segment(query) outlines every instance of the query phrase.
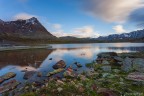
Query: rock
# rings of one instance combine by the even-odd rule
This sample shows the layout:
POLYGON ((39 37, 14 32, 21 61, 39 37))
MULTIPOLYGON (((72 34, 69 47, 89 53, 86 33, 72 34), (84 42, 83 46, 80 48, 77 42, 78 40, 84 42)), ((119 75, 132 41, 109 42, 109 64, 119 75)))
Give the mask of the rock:
POLYGON ((25 73, 23 78, 25 79, 28 79, 32 77, 35 73, 35 71, 28 71, 26 72, 25 73))
POLYGON ((136 72, 132 72, 134 73, 130 73, 127 77, 128 80, 139 81, 144 81, 144 73, 136 72))
POLYGON ((117 64, 122 65, 123 65, 123 62, 117 62, 117 64))
POLYGON ((21 72, 26 72, 28 70, 21 70, 21 72))
POLYGON ((14 77, 17 75, 13 72, 9 72, 1 76, 0 77, 0 83, 4 82, 4 81, 14 77))
POLYGON ((76 64, 76 66, 79 68, 83 66, 80 64, 76 64))
POLYGON ((59 85, 63 85, 65 83, 63 81, 59 80, 57 80, 57 84, 59 85))
POLYGON ((42 72, 38 72, 37 75, 38 77, 42 77, 42 72))
POLYGON ((84 87, 83 86, 79 86, 78 89, 79 92, 82 93, 85 91, 84 87))
POLYGON ((51 76, 61 72, 65 70, 62 68, 58 68, 60 69, 57 69, 53 71, 48 73, 46 76, 50 77, 51 76))
POLYGON ((73 69, 70 67, 68 68, 67 69, 64 73, 63 72, 64 77, 74 77, 73 69))
POLYGON ((52 60, 52 58, 49 58, 49 60, 52 60))
POLYGON ((111 66, 102 66, 101 68, 103 71, 110 72, 111 70, 111 66))
POLYGON ((111 64, 106 60, 104 60, 103 59, 102 64, 106 65, 111 64))
POLYGON ((0 87, 0 94, 6 92, 15 88, 21 83, 19 82, 14 79, 15 80, 12 80, 8 82, 3 84, 4 85, 0 87))
POLYGON ((132 70, 132 59, 128 57, 126 57, 123 61, 123 65, 121 67, 122 70, 127 72, 131 70, 132 70))
POLYGON ((112 52, 101 52, 103 53, 99 53, 97 56, 100 58, 110 58, 118 55, 116 54, 118 53, 112 52))
POLYGON ((57 92, 60 92, 64 89, 60 87, 56 89, 59 91, 57 92))
POLYGON ((115 73, 119 73, 121 71, 118 69, 113 69, 112 71, 115 73))
POLYGON ((109 75, 111 74, 109 73, 103 73, 102 76, 102 78, 104 78, 108 76, 109 75))
POLYGON ((61 60, 54 65, 53 66, 54 69, 65 68, 66 66, 65 62, 62 60, 61 60))
POLYGON ((133 61, 133 69, 134 69, 140 72, 144 72, 144 59, 140 58, 135 58, 133 61))
POLYGON ((106 88, 99 88, 97 91, 97 93, 101 96, 118 96, 114 91, 106 88))
MULTIPOLYGON (((113 52, 102 52, 104 53, 100 53, 96 56, 98 56, 96 60, 96 62, 99 64, 101 64, 106 63, 102 61, 104 60, 111 61, 111 59, 115 56, 117 56, 117 53, 113 52)), ((107 61, 106 64, 108 63, 107 61)))
POLYGON ((123 60, 124 59, 118 56, 114 56, 114 60, 119 61, 117 62, 122 62, 123 60))

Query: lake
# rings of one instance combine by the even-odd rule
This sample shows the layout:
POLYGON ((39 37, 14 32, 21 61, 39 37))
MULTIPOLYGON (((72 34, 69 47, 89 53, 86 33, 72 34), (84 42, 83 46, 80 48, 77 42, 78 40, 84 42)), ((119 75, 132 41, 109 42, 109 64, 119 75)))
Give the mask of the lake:
POLYGON ((50 49, 36 49, 24 50, 6 51, 0 52, 0 76, 8 72, 14 72, 17 74, 15 78, 19 81, 24 81, 23 78, 24 72, 21 71, 26 69, 29 70, 40 71, 44 74, 42 75, 46 75, 48 72, 53 71, 52 65, 53 65, 60 60, 64 60, 66 62, 67 66, 73 66, 73 68, 77 68, 78 67, 74 64, 72 63, 77 62, 78 62, 84 66, 78 70, 78 72, 82 72, 84 70, 88 70, 85 66, 86 63, 90 63, 91 62, 97 58, 97 54, 103 52, 115 52, 120 53, 125 52, 129 52, 144 51, 144 43, 94 43, 90 44, 52 44, 50 45, 54 48, 50 49), (52 60, 48 60, 51 58, 52 58, 52 60))

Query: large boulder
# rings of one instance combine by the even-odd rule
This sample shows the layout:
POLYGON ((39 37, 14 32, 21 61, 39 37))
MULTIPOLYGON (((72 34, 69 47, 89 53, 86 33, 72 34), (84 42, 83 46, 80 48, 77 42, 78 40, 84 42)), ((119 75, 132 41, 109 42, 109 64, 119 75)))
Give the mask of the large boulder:
POLYGON ((140 72, 144 72, 144 59, 140 58, 131 58, 127 57, 123 60, 122 64, 123 62, 122 68, 121 66, 122 70, 123 70, 127 72, 131 70, 135 70, 140 72))
POLYGON ((113 57, 117 56, 117 53, 113 52, 104 52, 100 53, 96 56, 98 56, 96 60, 96 61, 98 64, 102 64, 103 62, 103 60, 110 61, 114 58, 113 57))
POLYGON ((118 56, 114 56, 114 60, 116 60, 118 62, 122 62, 123 60, 124 59, 118 56))
POLYGON ((133 60, 131 58, 127 57, 123 60, 123 65, 121 67, 122 70, 127 72, 131 70, 132 70, 132 62, 133 60))
POLYGON ((100 58, 112 58, 110 57, 118 56, 117 53, 113 52, 102 52, 103 53, 99 53, 97 56, 100 58))
POLYGON ((140 58, 135 58, 133 61, 133 69, 134 69, 140 72, 144 72, 144 59, 140 58))
POLYGON ((66 66, 65 62, 62 60, 59 61, 54 65, 53 66, 54 69, 65 68, 66 66))

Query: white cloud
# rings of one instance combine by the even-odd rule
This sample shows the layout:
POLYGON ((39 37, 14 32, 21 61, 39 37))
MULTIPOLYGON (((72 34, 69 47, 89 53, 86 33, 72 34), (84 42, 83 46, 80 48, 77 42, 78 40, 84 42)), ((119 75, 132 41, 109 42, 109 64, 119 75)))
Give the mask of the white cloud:
POLYGON ((124 26, 121 25, 117 25, 112 28, 114 29, 116 33, 123 33, 127 31, 122 27, 124 26))
POLYGON ((92 33, 94 31, 93 26, 85 26, 81 28, 78 28, 74 29, 74 32, 87 33, 92 33))
POLYGON ((83 0, 86 2, 84 3, 85 5, 84 7, 87 12, 96 17, 99 17, 106 21, 111 22, 116 22, 121 23, 125 22, 128 18, 128 17, 133 11, 142 7, 144 7, 143 0, 83 0))
POLYGON ((53 24, 53 28, 56 29, 61 29, 62 27, 62 25, 60 24, 53 24))
POLYGON ((20 14, 16 14, 13 18, 14 20, 23 19, 21 20, 29 19, 33 17, 38 17, 36 15, 32 15, 27 13, 18 13, 20 14))
POLYGON ((98 37, 100 35, 98 33, 94 31, 94 27, 92 26, 86 26, 79 28, 75 28, 74 31, 74 35, 81 38, 86 37, 98 37))
POLYGON ((73 32, 67 33, 62 30, 62 27, 59 28, 57 25, 57 27, 60 29, 54 29, 56 30, 52 32, 52 34, 58 37, 67 36, 71 36, 80 38, 93 37, 98 37, 99 35, 96 31, 95 33, 93 26, 84 26, 80 28, 75 28, 71 31, 73 32))

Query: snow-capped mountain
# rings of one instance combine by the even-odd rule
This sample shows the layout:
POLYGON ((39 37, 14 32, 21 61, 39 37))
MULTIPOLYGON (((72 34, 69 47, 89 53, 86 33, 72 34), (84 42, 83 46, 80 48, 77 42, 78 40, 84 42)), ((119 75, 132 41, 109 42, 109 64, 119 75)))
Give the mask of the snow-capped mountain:
POLYGON ((0 39, 19 39, 17 38, 24 39, 45 39, 49 40, 57 37, 54 36, 46 30, 46 28, 39 22, 37 18, 33 17, 32 18, 25 20, 21 20, 11 21, 5 22, 1 20, 0 21, 0 39))
POLYGON ((144 38, 144 28, 143 30, 139 30, 128 33, 118 34, 114 34, 106 36, 101 36, 96 39, 98 40, 105 40, 109 41, 118 40, 128 40, 139 39, 144 38))

